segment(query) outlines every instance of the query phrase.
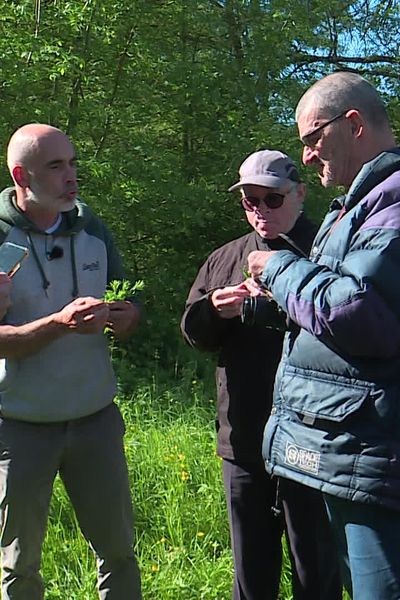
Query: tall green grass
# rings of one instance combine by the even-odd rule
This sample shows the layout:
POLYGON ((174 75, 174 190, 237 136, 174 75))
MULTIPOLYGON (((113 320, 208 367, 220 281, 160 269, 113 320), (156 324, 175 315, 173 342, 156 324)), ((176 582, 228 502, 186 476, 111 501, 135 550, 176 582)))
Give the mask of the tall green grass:
MULTIPOLYGON (((125 443, 136 515, 136 551, 141 570, 144 600, 231 600, 232 566, 228 527, 221 475, 221 464, 215 453, 215 402, 213 385, 204 386, 189 371, 179 380, 160 383, 156 380, 136 386, 134 393, 125 393, 117 399, 126 423, 125 443)), ((61 483, 57 479, 52 502, 49 526, 44 546, 43 573, 46 584, 46 599, 97 600, 94 559, 80 533, 72 510, 61 483)), ((281 599, 291 600, 290 575, 286 553, 281 583, 281 599)))

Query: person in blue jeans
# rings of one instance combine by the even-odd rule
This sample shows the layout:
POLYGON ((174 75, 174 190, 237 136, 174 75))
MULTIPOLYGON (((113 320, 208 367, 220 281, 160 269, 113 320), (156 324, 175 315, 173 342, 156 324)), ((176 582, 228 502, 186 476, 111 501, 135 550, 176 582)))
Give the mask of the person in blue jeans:
POLYGON ((400 295, 400 154, 382 99, 374 87, 357 73, 336 72, 316 82, 302 97, 297 107, 296 115, 305 165, 315 168, 323 187, 343 186, 345 193, 334 199, 314 241, 309 258, 301 257, 289 250, 254 252, 249 255, 248 264, 253 277, 289 316, 290 324, 276 381, 272 411, 265 428, 263 450, 267 471, 323 492, 341 558, 344 582, 353 600, 399 600, 400 594, 400 295))
POLYGON ((286 317, 266 296, 259 293, 243 272, 249 252, 258 249, 291 249, 300 255, 309 252, 317 227, 301 212, 306 188, 293 161, 281 151, 264 149, 250 154, 239 168, 240 180, 229 189, 238 193, 239 209, 245 216, 252 231, 212 252, 200 270, 190 290, 181 324, 183 335, 190 345, 200 350, 218 353, 217 380, 217 452, 221 458, 234 564, 233 600, 276 600, 279 594, 282 555, 281 540, 285 529, 292 566, 293 600, 340 600, 343 593, 333 539, 322 496, 319 492, 294 482, 272 478, 266 473, 262 459, 262 439, 264 426, 271 409, 273 384, 282 349, 286 317))

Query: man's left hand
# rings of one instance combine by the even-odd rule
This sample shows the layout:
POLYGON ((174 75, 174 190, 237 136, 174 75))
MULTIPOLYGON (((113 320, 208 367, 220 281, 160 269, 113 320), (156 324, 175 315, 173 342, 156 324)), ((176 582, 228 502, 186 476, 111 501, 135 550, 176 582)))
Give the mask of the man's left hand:
POLYGON ((130 301, 123 300, 119 300, 108 303, 109 309, 109 320, 107 325, 113 334, 117 337, 121 338, 126 337, 135 330, 140 318, 140 311, 139 307, 130 301))
POLYGON ((268 261, 271 257, 277 251, 252 251, 248 256, 248 268, 251 275, 253 279, 257 281, 262 274, 266 265, 268 261))

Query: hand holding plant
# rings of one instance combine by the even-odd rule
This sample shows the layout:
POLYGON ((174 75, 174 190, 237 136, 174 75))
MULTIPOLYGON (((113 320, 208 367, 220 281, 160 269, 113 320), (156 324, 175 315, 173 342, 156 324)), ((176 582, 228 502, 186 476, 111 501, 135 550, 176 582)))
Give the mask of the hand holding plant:
POLYGON ((133 284, 127 280, 113 280, 107 287, 104 297, 105 302, 109 304, 109 320, 105 332, 113 335, 119 338, 127 337, 136 327, 138 323, 140 315, 140 311, 138 305, 132 300, 136 294, 144 288, 144 282, 140 279, 133 284))

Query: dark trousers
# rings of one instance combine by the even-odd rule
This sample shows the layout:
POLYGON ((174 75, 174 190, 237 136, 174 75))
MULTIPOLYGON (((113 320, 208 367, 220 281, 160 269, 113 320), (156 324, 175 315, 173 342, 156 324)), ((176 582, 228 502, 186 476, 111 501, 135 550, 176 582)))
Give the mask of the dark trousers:
POLYGON ((80 527, 96 556, 98 572, 98 589, 101 600, 141 600, 140 577, 133 549, 133 517, 127 468, 123 444, 124 425, 119 410, 114 403, 95 414, 65 423, 39 424, 0 419, 0 497, 2 584, 1 599, 6 600, 43 600, 44 587, 40 572, 41 555, 54 479, 59 472, 75 511, 80 527))
POLYGON ((234 562, 234 583, 233 600, 275 600, 278 596, 282 556, 281 541, 282 534, 285 529, 292 565, 292 584, 294 600, 342 600, 342 589, 335 549, 322 495, 316 491, 288 480, 279 480, 279 502, 282 512, 280 516, 276 516, 271 509, 276 503, 277 494, 276 481, 267 474, 262 464, 239 464, 231 461, 223 460, 223 473, 226 499, 230 524, 232 549, 234 562))

